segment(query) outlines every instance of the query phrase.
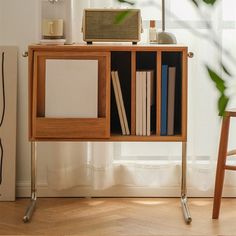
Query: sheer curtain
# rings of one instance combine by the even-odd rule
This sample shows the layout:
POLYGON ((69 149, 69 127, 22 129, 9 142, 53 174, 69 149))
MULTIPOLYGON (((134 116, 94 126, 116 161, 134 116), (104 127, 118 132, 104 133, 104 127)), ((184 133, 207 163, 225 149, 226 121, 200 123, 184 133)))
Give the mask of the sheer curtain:
MULTIPOLYGON (((206 36, 198 37, 193 30, 205 35, 208 31, 204 21, 208 20, 212 23, 222 45, 230 49, 231 53, 236 55, 236 49, 234 45, 236 30, 235 26, 236 14, 236 4, 234 0, 228 0, 220 1, 212 11, 206 8, 202 10, 207 14, 204 19, 198 14, 189 0, 178 0, 178 4, 173 0, 166 0, 166 5, 168 9, 167 20, 167 30, 175 34, 179 44, 187 45, 195 54, 194 59, 189 60, 189 82, 188 89, 189 93, 188 118, 188 183, 191 196, 208 196, 212 194, 218 145, 220 125, 220 120, 218 116, 216 103, 217 93, 206 72, 204 65, 206 62, 222 73, 217 65, 220 58, 227 61, 227 59, 222 52, 216 49, 206 36)), ((47 172, 49 187, 59 190, 71 188, 77 186, 90 186, 94 189, 106 189, 114 185, 144 187, 158 189, 158 196, 163 191, 168 195, 166 188, 172 189, 170 196, 179 195, 180 177, 181 144, 176 143, 68 143, 50 143, 47 148, 48 152, 43 154, 48 158, 47 172)), ((139 0, 136 7, 141 8, 144 28, 142 39, 144 43, 147 39, 147 32, 148 20, 155 19, 159 29, 161 25, 160 0, 149 1, 139 0)), ((86 2, 92 7, 102 7, 121 6, 114 0, 91 0, 86 2)), ((226 175, 226 186, 236 187, 236 178, 234 172, 226 175)), ((236 105, 234 96, 231 106, 236 105)), ((230 140, 236 139, 232 133, 230 140)), ((229 146, 234 146, 231 140, 229 146)), ((232 130, 236 127, 234 122, 232 130)))

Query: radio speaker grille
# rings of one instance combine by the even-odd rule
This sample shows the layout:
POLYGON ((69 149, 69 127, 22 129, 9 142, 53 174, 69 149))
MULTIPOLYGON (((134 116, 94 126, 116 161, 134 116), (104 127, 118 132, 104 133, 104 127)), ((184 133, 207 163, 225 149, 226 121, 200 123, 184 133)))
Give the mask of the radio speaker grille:
POLYGON ((100 10, 86 10, 85 13, 85 26, 84 24, 85 29, 84 31, 85 35, 84 39, 93 41, 100 40, 120 40, 135 41, 133 40, 139 41, 140 37, 140 27, 141 22, 139 10, 132 10, 130 14, 123 21, 119 23, 115 23, 117 16, 123 11, 112 10, 108 10, 104 11, 100 10))

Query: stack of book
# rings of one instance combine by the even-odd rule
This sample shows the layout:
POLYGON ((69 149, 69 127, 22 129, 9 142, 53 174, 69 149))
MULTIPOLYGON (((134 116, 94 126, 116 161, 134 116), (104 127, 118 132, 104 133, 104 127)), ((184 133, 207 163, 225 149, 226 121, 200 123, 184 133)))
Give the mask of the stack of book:
POLYGON ((152 126, 151 128, 153 122, 152 120, 154 116, 155 110, 155 93, 154 76, 154 72, 152 71, 137 71, 136 74, 136 135, 146 136, 150 136, 152 131, 152 126))
POLYGON ((170 67, 167 65, 162 65, 162 71, 161 92, 161 135, 164 136, 168 135, 169 136, 174 135, 174 124, 175 104, 175 92, 176 72, 176 68, 174 67, 170 67))
MULTIPOLYGON (((143 70, 139 71, 136 71, 136 121, 136 136, 149 136, 153 133, 155 133, 156 127, 156 91, 155 74, 153 70, 143 70)), ((161 125, 160 136, 168 136, 175 135, 178 126, 175 127, 175 107, 177 100, 175 99, 176 95, 175 91, 176 89, 176 67, 166 65, 162 65, 161 90, 161 125)), ((111 76, 118 115, 120 123, 121 130, 123 135, 130 135, 130 130, 123 98, 121 86, 118 71, 112 71, 111 76)))
POLYGON ((123 97, 121 89, 120 81, 119 76, 117 71, 112 71, 111 73, 111 77, 114 91, 116 103, 117 108, 120 122, 121 129, 122 131, 122 135, 130 135, 130 131, 127 119, 126 111, 125 109, 123 97))

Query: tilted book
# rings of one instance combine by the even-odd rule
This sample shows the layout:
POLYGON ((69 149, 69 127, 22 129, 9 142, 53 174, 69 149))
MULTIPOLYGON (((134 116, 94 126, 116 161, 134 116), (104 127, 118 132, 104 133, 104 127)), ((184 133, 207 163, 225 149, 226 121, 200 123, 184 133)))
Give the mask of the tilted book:
POLYGON ((122 114, 120 101, 118 93, 118 89, 116 81, 116 76, 114 71, 112 71, 111 74, 112 82, 115 96, 116 104, 118 112, 122 133, 124 136, 126 133, 125 128, 124 119, 122 114))
POLYGON ((118 92, 119 99, 121 108, 122 115, 124 122, 125 129, 126 133, 126 135, 130 135, 130 130, 128 124, 127 116, 125 108, 124 103, 121 87, 118 73, 119 72, 115 71, 115 76, 118 92))

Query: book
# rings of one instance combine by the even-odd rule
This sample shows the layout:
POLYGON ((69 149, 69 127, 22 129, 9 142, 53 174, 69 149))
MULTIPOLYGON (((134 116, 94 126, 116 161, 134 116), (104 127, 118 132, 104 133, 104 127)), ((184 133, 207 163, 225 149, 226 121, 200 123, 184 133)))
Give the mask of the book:
POLYGON ((142 114, 143 106, 142 99, 143 95, 142 82, 142 73, 140 70, 139 75, 139 98, 138 102, 139 110, 139 135, 143 136, 142 135, 142 130, 143 132, 142 128, 143 120, 142 122, 143 118, 142 114))
POLYGON ((142 91, 142 73, 141 71, 137 71, 136 74, 136 135, 142 135, 142 91))
POLYGON ((166 65, 162 65, 162 70, 161 87, 161 134, 162 136, 166 136, 167 134, 167 112, 168 88, 168 66, 166 65))
POLYGON ((139 102, 140 92, 139 88, 140 84, 140 72, 137 71, 136 74, 136 135, 140 135, 139 128, 140 125, 139 120, 140 119, 139 114, 139 108, 140 110, 139 102))
POLYGON ((116 81, 116 76, 114 71, 112 71, 111 74, 112 81, 114 93, 115 95, 116 104, 118 112, 120 123, 121 128, 122 132, 122 135, 125 135, 126 134, 124 120, 122 115, 121 106, 118 93, 118 89, 116 81))
POLYGON ((121 87, 119 78, 118 71, 115 71, 115 78, 117 86, 119 99, 121 108, 121 111, 124 123, 125 129, 125 131, 126 135, 130 135, 130 129, 129 129, 127 117, 126 112, 124 105, 124 103, 121 87))
POLYGON ((168 111, 167 128, 167 135, 174 135, 174 113, 175 105, 174 107, 175 101, 175 88, 176 72, 176 68, 174 67, 169 67, 168 90, 168 111))
POLYGON ((150 125, 151 126, 150 124, 151 120, 151 75, 150 71, 147 71, 147 79, 146 77, 147 81, 147 125, 146 130, 147 136, 150 136, 151 129, 150 125))
MULTIPOLYGON (((154 82, 154 72, 152 71, 147 71, 147 132, 146 132, 148 137, 149 136, 151 135, 151 125, 153 117, 153 106, 154 106, 155 106, 155 93, 154 82)), ((155 107, 154 109, 155 111, 155 107)))
POLYGON ((141 76, 142 80, 142 135, 145 136, 146 136, 147 120, 147 81, 146 77, 147 73, 146 71, 142 71, 144 72, 140 72, 142 73, 142 78, 141 76))

